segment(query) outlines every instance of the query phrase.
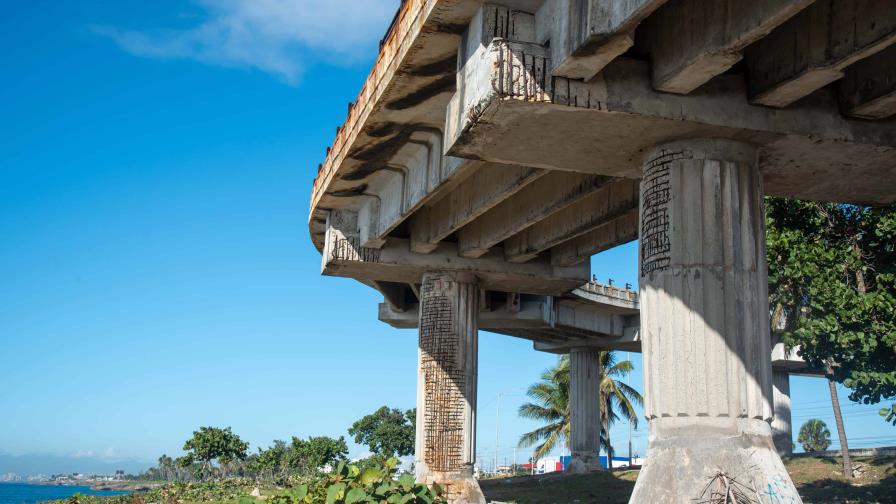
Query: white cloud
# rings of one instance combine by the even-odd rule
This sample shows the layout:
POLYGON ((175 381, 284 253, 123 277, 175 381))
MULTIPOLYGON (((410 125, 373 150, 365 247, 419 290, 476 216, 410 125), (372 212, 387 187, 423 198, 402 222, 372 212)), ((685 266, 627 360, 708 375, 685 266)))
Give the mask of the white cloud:
POLYGON ((369 51, 383 35, 398 6, 398 0, 195 0, 207 11, 207 18, 191 28, 138 31, 99 26, 96 31, 115 40, 122 49, 137 56, 171 59, 190 59, 213 65, 256 69, 273 74, 290 84, 297 83, 310 57, 352 63, 369 51))

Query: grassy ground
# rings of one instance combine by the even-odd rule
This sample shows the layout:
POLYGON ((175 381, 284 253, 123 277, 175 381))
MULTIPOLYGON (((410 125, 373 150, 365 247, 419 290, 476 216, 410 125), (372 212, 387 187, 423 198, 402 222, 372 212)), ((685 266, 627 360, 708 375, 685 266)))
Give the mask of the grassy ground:
MULTIPOLYGON (((799 457, 785 460, 785 464, 806 504, 896 504, 896 458, 853 459, 853 464, 864 469, 863 475, 849 482, 842 477, 840 460, 799 457)), ((520 504, 627 504, 639 471, 615 471, 611 473, 598 473, 583 475, 545 475, 481 481, 480 485, 488 500, 520 504)))

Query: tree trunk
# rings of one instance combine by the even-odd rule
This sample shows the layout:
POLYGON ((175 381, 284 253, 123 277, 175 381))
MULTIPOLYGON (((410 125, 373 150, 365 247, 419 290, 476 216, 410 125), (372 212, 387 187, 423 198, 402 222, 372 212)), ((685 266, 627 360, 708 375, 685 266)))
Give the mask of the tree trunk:
POLYGON ((841 449, 843 465, 843 473, 846 478, 852 478, 852 469, 847 439, 843 421, 835 382, 833 378, 832 368, 828 365, 828 382, 832 403, 841 449))

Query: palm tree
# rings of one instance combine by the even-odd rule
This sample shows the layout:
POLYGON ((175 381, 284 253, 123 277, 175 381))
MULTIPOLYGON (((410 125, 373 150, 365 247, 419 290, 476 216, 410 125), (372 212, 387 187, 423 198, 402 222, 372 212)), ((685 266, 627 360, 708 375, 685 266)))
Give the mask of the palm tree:
MULTIPOLYGON (((526 394, 536 401, 523 404, 518 411, 522 417, 545 422, 543 426, 521 436, 519 446, 528 447, 538 444, 533 454, 536 459, 545 456, 560 444, 568 448, 570 425, 569 400, 569 357, 565 355, 560 357, 556 366, 543 372, 540 381, 530 386, 526 394)), ((633 405, 641 405, 643 401, 641 393, 617 379, 624 377, 633 370, 633 364, 628 360, 617 362, 614 352, 600 352, 601 377, 600 398, 602 424, 600 438, 600 444, 611 458, 614 451, 610 441, 609 428, 622 417, 637 427, 637 415, 633 405)))
POLYGON ((520 406, 519 413, 522 417, 545 422, 544 426, 521 436, 518 446, 525 447, 530 447, 540 442, 533 454, 534 459, 539 459, 551 451, 560 443, 567 447, 570 432, 569 409, 569 361, 568 356, 562 356, 555 367, 545 370, 541 376, 541 381, 530 386, 527 391, 528 396, 537 401, 537 404, 529 402, 520 406))
POLYGON ((602 378, 600 387, 601 401, 601 418, 602 422, 601 443, 608 455, 608 461, 611 461, 615 452, 610 439, 610 427, 621 418, 625 419, 633 428, 637 428, 638 420, 634 405, 642 406, 643 398, 639 392, 622 381, 616 380, 623 378, 633 371, 633 365, 630 360, 626 360, 617 362, 615 352, 600 352, 601 374, 602 378))

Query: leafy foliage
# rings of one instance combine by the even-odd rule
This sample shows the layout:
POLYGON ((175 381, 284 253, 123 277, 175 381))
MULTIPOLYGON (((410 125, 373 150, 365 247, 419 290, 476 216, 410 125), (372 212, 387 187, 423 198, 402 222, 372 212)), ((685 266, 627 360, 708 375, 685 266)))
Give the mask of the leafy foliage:
POLYGON ((411 474, 402 474, 396 478, 398 459, 390 458, 379 465, 361 469, 358 465, 341 462, 326 478, 307 484, 298 485, 287 492, 276 496, 271 500, 271 504, 356 504, 360 503, 415 504, 440 504, 446 501, 440 496, 441 490, 438 486, 430 487, 417 483, 411 474))
POLYGON ((889 408, 883 408, 880 410, 880 414, 887 422, 891 423, 896 427, 896 402, 889 408))
POLYGON ((767 202, 767 244, 772 325, 789 347, 799 347, 799 354, 814 368, 827 371, 834 379, 852 390, 850 400, 875 403, 896 397, 896 206, 872 208, 769 198, 767 202))
POLYGON ((299 474, 312 474, 327 466, 346 459, 348 452, 347 444, 342 436, 336 439, 325 436, 315 436, 304 440, 293 436, 289 451, 285 454, 289 469, 299 474))
MULTIPOLYGON (((569 358, 567 354, 559 359, 557 366, 547 370, 541 375, 541 381, 530 386, 526 394, 537 401, 524 404, 519 408, 519 413, 522 417, 546 422, 543 426, 520 437, 519 445, 525 447, 538 445, 532 456, 540 459, 561 443, 568 444, 570 429, 569 393, 569 358)), ((637 427, 638 420, 634 405, 643 403, 643 398, 639 392, 618 379, 624 377, 633 370, 633 364, 628 360, 617 362, 614 352, 600 352, 599 358, 601 377, 599 404, 600 402, 602 423, 600 438, 601 446, 610 454, 614 452, 609 435, 609 427, 622 418, 637 427)))
POLYGON ((214 427, 200 427, 199 431, 194 431, 193 436, 185 442, 183 449, 187 454, 178 460, 178 464, 183 467, 194 466, 197 462, 199 463, 197 476, 203 479, 208 476, 214 467, 213 462, 218 461, 222 473, 226 475, 231 464, 236 460, 243 460, 247 457, 248 444, 237 435, 233 433, 229 427, 223 429, 214 427))
POLYGON ((803 445, 803 449, 807 452, 814 452, 825 451, 831 445, 830 432, 824 421, 817 419, 810 419, 803 424, 798 435, 798 442, 803 445))
POLYGON ((353 436, 356 443, 368 446, 372 453, 383 457, 404 456, 414 454, 415 440, 416 408, 403 412, 399 409, 383 406, 373 413, 365 416, 353 424, 348 431, 349 435, 353 436))

